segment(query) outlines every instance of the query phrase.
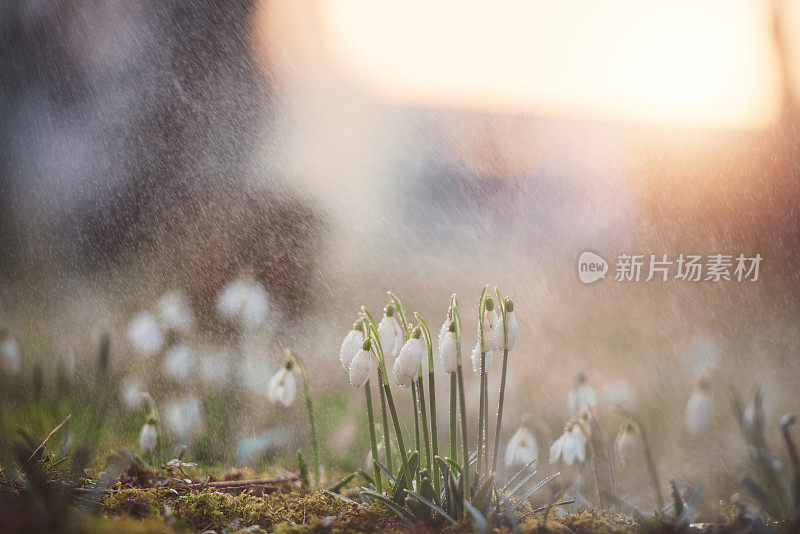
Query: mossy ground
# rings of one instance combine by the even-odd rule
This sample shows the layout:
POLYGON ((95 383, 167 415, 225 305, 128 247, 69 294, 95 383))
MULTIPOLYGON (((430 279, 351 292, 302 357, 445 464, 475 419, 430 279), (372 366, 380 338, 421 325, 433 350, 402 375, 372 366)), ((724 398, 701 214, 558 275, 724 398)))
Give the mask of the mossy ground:
MULTIPOLYGON (((124 489, 110 493, 103 503, 103 514, 106 523, 110 522, 116 525, 120 531, 137 532, 145 525, 200 532, 207 530, 235 532, 239 529, 256 526, 264 531, 286 533, 325 532, 472 532, 472 524, 465 522, 449 526, 427 527, 421 524, 408 526, 389 513, 377 507, 361 509, 322 492, 306 493, 294 491, 278 492, 261 496, 250 493, 235 495, 209 490, 195 491, 180 495, 165 489, 124 489)), ((639 531, 631 521, 621 516, 585 512, 545 520, 528 509, 520 514, 520 529, 522 533, 583 534, 608 533, 633 533, 639 531)), ((107 525, 101 521, 96 521, 91 525, 101 533, 107 525)), ((497 532, 512 532, 510 526, 496 528, 497 532)))

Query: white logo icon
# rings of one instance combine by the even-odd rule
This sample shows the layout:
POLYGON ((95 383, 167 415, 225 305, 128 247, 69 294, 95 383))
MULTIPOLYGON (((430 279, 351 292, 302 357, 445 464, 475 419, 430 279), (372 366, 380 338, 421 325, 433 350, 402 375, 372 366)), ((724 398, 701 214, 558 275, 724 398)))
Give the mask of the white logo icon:
POLYGON ((578 274, 581 281, 586 284, 590 284, 604 278, 608 270, 608 263, 601 257, 593 252, 585 251, 579 256, 578 263, 578 274))

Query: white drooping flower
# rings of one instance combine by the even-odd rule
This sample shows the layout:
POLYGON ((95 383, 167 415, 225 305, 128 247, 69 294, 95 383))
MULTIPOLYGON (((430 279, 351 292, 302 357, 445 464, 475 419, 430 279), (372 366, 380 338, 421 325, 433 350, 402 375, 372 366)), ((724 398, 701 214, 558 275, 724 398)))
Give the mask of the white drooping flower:
POLYGON ((230 321, 237 322, 243 327, 252 328, 260 324, 266 319, 269 309, 269 296, 260 282, 250 279, 238 279, 228 284, 219 295, 217 302, 217 310, 221 317, 230 321))
POLYGON ((536 441, 531 431, 526 427, 520 427, 506 445, 504 461, 507 470, 515 466, 526 466, 536 458, 538 454, 538 449, 536 441))
POLYGON ((127 409, 132 410, 139 408, 142 404, 143 400, 143 392, 144 390, 141 382, 137 379, 129 377, 124 379, 120 389, 120 394, 122 402, 127 409))
POLYGON ((394 356, 398 355, 400 350, 404 343, 404 334, 399 324, 394 316, 393 308, 387 307, 392 315, 384 315, 378 325, 377 330, 384 356, 394 356))
POLYGON ((154 315, 149 312, 141 312, 133 318, 129 324, 127 332, 127 338, 137 351, 146 356, 150 356, 158 352, 161 348, 164 342, 164 336, 160 326, 154 315))
POLYGON ((194 326, 195 320, 195 316, 192 308, 185 296, 179 291, 170 291, 160 297, 157 304, 161 324, 166 328, 184 333, 189 333, 194 326))
POLYGON ((552 445, 550 449, 550 463, 554 463, 560 459, 567 465, 570 466, 576 462, 581 463, 585 461, 586 457, 586 439, 579 425, 573 422, 566 427, 564 432, 552 445))
POLYGON ((364 335, 362 331, 351 329, 342 342, 340 350, 340 359, 345 369, 347 369, 354 356, 358 353, 364 341, 364 335))
POLYGON ((403 346, 398 356, 395 360, 393 367, 393 374, 398 385, 404 387, 408 387, 418 376, 422 359, 422 347, 420 338, 411 337, 403 346))
POLYGON ((708 382, 701 380, 693 392, 686 406, 686 427, 689 432, 696 435, 704 433, 711 421, 713 409, 713 401, 710 394, 708 382))
POLYGON ((10 375, 14 375, 18 373, 21 367, 21 353, 20 348, 15 338, 9 335, 4 338, 0 344, 0 368, 3 374, 10 375))
POLYGON ((163 412, 162 420, 164 424, 164 428, 180 440, 187 440, 202 433, 204 427, 201 402, 196 396, 192 395, 179 399, 174 399, 168 402, 163 412))
POLYGON ((352 386, 359 388, 363 386, 369 379, 373 370, 373 362, 370 350, 365 350, 363 347, 352 359, 349 366, 349 378, 352 386))
POLYGON ((284 366, 270 378, 267 392, 269 401, 273 403, 279 403, 286 407, 290 406, 294 401, 296 394, 296 380, 294 374, 290 368, 284 366))
MULTIPOLYGON (((471 355, 471 359, 474 373, 477 375, 480 375, 481 363, 481 345, 479 340, 473 348, 471 355)), ((493 360, 493 351, 489 348, 485 354, 485 367, 487 371, 490 368, 493 360)))
POLYGON ((446 317, 438 333, 437 340, 437 344, 438 354, 441 356, 444 340, 452 322, 452 320, 448 317, 446 317))
MULTIPOLYGON (((507 348, 509 351, 513 349, 516 343, 518 336, 518 326, 515 314, 513 310, 513 305, 511 305, 512 310, 506 311, 507 337, 508 344, 507 348)), ((494 349, 502 351, 505 350, 505 338, 502 313, 495 316, 493 327, 494 337, 494 349)))
POLYGON ((144 424, 140 432, 139 441, 140 449, 145 453, 151 453, 154 451, 157 444, 158 436, 157 428, 154 421, 149 421, 144 424))
POLYGON ((629 423, 624 423, 621 427, 614 444, 614 448, 617 459, 622 466, 631 462, 638 452, 639 448, 639 441, 635 433, 633 426, 629 423))
POLYGON ((592 387, 587 382, 586 377, 583 373, 579 373, 577 379, 575 388, 569 392, 568 401, 568 407, 571 415, 575 416, 579 416, 585 411, 592 411, 596 406, 597 402, 595 393, 592 387))
POLYGON ((195 358, 193 352, 187 346, 180 344, 174 344, 167 352, 164 358, 164 372, 170 377, 175 380, 180 381, 187 379, 195 363, 195 358))
POLYGON ((444 372, 449 373, 457 372, 457 352, 456 333, 449 331, 447 331, 444 336, 440 349, 440 358, 444 372))

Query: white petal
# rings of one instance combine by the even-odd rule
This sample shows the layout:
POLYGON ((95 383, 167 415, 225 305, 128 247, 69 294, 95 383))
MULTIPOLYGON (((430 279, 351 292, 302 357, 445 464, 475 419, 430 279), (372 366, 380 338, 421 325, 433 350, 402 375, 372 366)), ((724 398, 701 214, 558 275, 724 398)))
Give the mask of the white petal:
POLYGON ((373 364, 370 352, 362 349, 355 356, 350 363, 349 370, 349 377, 351 384, 355 387, 362 387, 369 379, 372 372, 372 368, 373 364))
MULTIPOLYGON (((472 351, 471 355, 471 359, 473 367, 473 371, 476 375, 480 375, 481 359, 480 342, 477 342, 472 351)), ((484 365, 487 370, 490 368, 493 358, 493 351, 489 350, 485 354, 485 361, 484 365)))
POLYGON ((155 449, 157 442, 157 430, 155 426, 148 423, 143 426, 140 432, 139 441, 140 449, 145 453, 151 453, 155 449))
POLYGON ((14 338, 9 336, 4 339, 0 345, 0 368, 4 374, 13 375, 20 371, 21 363, 21 352, 18 344, 14 338))
POLYGON ((164 359, 164 371, 167 375, 176 380, 185 380, 194 366, 194 356, 191 350, 187 347, 180 344, 175 344, 167 352, 164 359))
POLYGON ((518 325, 516 317, 514 311, 506 313, 507 331, 507 336, 508 350, 513 349, 517 341, 518 335, 518 325))
POLYGON ((146 312, 142 312, 133 318, 129 324, 127 332, 127 337, 130 343, 141 353, 148 356, 154 354, 160 350, 164 340, 160 326, 153 314, 146 312))
POLYGON ((399 329, 395 320, 393 317, 384 316, 379 323, 377 329, 381 347, 384 353, 384 356, 396 356, 398 353, 397 346, 397 336, 399 329))
POLYGON ((456 337, 454 332, 449 332, 448 330, 444 337, 441 349, 440 356, 443 368, 446 373, 456 372, 457 368, 457 354, 456 337))
POLYGON ((696 389, 693 393, 688 402, 686 408, 686 422, 687 430, 693 434, 700 434, 704 433, 710 423, 713 409, 713 403, 709 394, 701 389, 696 389))
POLYGON ((361 348, 364 340, 363 332, 355 330, 350 330, 344 339, 341 346, 340 353, 340 359, 344 367, 347 368, 353 358, 361 348))

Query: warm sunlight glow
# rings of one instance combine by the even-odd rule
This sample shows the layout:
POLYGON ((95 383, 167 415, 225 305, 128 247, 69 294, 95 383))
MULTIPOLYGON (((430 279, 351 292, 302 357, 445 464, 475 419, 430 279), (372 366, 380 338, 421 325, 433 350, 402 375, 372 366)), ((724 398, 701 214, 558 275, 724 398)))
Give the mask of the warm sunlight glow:
POLYGON ((319 6, 326 47, 335 62, 355 83, 386 99, 406 104, 480 109, 504 112, 524 112, 590 119, 628 121, 705 127, 758 128, 775 121, 780 105, 781 83, 770 23, 769 3, 758 0, 680 0, 667 3, 655 0, 585 0, 547 1, 505 0, 488 4, 474 2, 409 0, 401 3, 370 0, 323 0, 319 6))

